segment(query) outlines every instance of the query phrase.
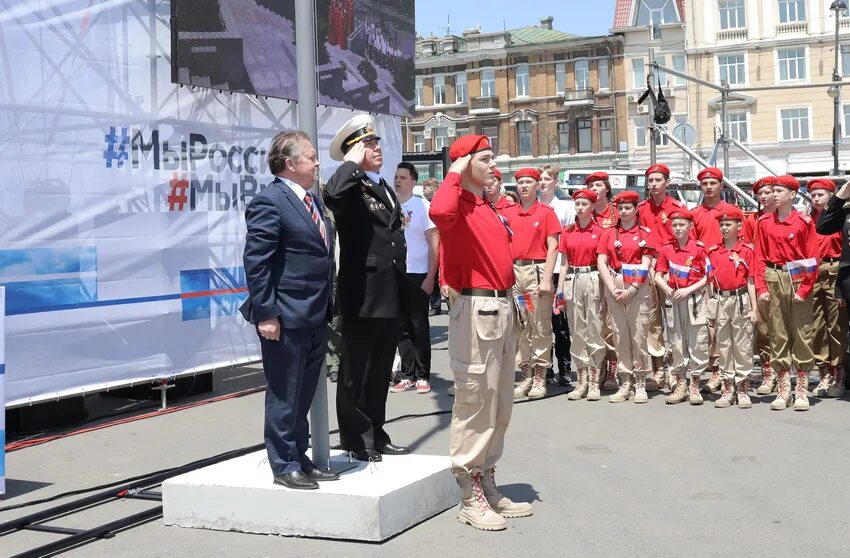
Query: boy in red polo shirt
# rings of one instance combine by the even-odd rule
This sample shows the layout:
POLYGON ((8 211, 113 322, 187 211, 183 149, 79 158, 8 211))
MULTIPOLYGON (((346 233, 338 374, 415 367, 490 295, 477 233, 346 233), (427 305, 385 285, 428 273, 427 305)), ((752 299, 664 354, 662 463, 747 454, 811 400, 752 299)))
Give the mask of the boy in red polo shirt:
POLYGON ((715 303, 714 313, 709 316, 715 323, 716 338, 722 382, 721 396, 715 403, 716 408, 730 407, 735 400, 737 391, 737 404, 739 408, 750 408, 752 404, 749 398, 749 379, 753 366, 752 352, 754 327, 758 319, 753 273, 755 268, 753 248, 738 237, 742 228, 743 216, 739 208, 733 207, 726 212, 716 215, 723 239, 722 245, 710 247, 708 251, 709 283, 715 303))
POLYGON ((521 375, 521 380, 514 393, 515 397, 543 398, 546 394, 546 370, 551 367, 553 286, 552 278, 557 252, 560 223, 553 209, 537 200, 537 192, 541 176, 538 170, 531 168, 523 168, 514 173, 521 203, 505 208, 502 212, 513 232, 511 247, 515 277, 514 294, 517 298, 518 306, 525 318, 525 327, 521 330, 518 347, 521 375))
POLYGON ((665 310, 668 341, 671 349, 672 362, 670 372, 674 380, 673 392, 664 400, 669 404, 681 403, 686 399, 686 376, 690 373, 691 381, 688 399, 692 405, 700 405, 704 402, 699 390, 700 374, 708 362, 708 333, 705 310, 704 291, 707 280, 705 275, 706 251, 702 246, 690 237, 694 217, 687 209, 676 209, 669 215, 675 240, 662 246, 656 264, 655 282, 666 296, 665 310))

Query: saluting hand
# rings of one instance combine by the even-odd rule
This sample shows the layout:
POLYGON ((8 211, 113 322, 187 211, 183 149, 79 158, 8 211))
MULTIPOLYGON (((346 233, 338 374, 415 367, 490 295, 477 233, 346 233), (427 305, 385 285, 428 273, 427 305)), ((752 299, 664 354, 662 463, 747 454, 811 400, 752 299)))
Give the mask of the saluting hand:
POLYGON ((366 154, 366 150, 365 146, 362 141, 359 141, 345 154, 343 160, 347 162, 353 162, 359 166, 364 162, 366 154))
POLYGON ((472 158, 472 155, 466 155, 459 158, 452 162, 447 172, 454 172, 458 174, 462 174, 467 167, 472 158))
POLYGON ((836 193, 836 197, 840 198, 845 200, 850 199, 850 180, 847 180, 842 186, 836 193))

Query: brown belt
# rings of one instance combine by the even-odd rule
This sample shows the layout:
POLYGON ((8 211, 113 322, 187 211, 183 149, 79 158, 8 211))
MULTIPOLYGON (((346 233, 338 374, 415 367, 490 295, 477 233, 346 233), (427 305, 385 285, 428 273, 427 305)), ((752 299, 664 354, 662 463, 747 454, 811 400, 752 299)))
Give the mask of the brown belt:
POLYGON ((785 264, 779 264, 771 262, 765 262, 766 267, 771 269, 787 271, 787 268, 785 264))
POLYGON ((840 262, 840 258, 836 257, 823 257, 825 258, 821 258, 820 262, 821 264, 828 263, 836 263, 840 262))
POLYGON ((476 288, 463 288, 460 292, 461 295, 470 296, 476 296, 496 298, 503 298, 508 296, 509 290, 496 290, 476 288))
POLYGON ((567 275, 588 273, 598 271, 598 268, 594 266, 571 266, 568 271, 567 275))
POLYGON ((545 263, 546 259, 531 259, 527 260, 514 260, 514 264, 519 265, 523 265, 540 264, 545 263))
POLYGON ((741 295, 747 293, 747 287, 745 286, 737 289, 731 290, 717 290, 716 292, 719 296, 724 297, 729 297, 741 295))

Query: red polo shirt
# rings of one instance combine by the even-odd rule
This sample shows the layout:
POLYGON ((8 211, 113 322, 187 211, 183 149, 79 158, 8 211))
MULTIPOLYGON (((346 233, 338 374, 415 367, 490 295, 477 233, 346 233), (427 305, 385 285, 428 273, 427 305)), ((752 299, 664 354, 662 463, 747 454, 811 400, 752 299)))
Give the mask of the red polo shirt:
POLYGON ((604 229, 613 227, 617 225, 619 219, 619 215, 615 203, 609 203, 603 211, 598 213, 594 210, 593 219, 604 229))
POLYGON ((620 270, 623 263, 632 264, 640 264, 644 255, 654 256, 656 239, 649 228, 636 225, 628 229, 624 229, 621 224, 616 227, 603 230, 597 249, 597 254, 605 254, 608 258, 608 265, 616 271, 620 270), (620 246, 615 245, 619 240, 620 246))
POLYGON ((651 199, 642 200, 638 205, 638 220, 640 225, 653 230, 658 237, 661 244, 675 240, 670 223, 669 214, 675 209, 685 208, 685 205, 668 195, 659 206, 654 205, 651 199))
POLYGON ((723 239, 720 230, 719 223, 716 218, 717 215, 727 212, 735 207, 733 205, 721 200, 715 207, 711 208, 702 203, 692 211, 694 219, 694 225, 692 229, 692 238, 699 240, 707 247, 711 247, 719 245, 723 243, 723 239))
POLYGON ((553 209, 548 205, 535 201, 526 211, 521 204, 515 204, 508 207, 501 212, 507 220, 513 234, 511 245, 511 252, 514 260, 547 259, 547 243, 546 239, 550 236, 557 236, 561 229, 560 223, 553 209))
POLYGON ((659 273, 668 273, 667 284, 673 288, 683 288, 688 287, 696 283, 705 276, 705 267, 707 255, 705 248, 690 238, 684 247, 680 247, 679 242, 675 240, 662 246, 660 250, 655 269, 659 273))
POLYGON ((510 240, 508 229, 494 210, 483 198, 461 188, 461 175, 451 172, 446 177, 431 202, 429 214, 439 231, 443 250, 443 272, 446 284, 457 290, 465 288, 478 288, 498 290, 509 290, 515 282, 510 249, 510 240))
POLYGON ((743 241, 739 240, 732 249, 727 248, 722 244, 708 249, 708 258, 711 264, 712 270, 710 274, 710 279, 717 289, 728 291, 735 290, 746 285, 749 279, 754 273, 754 252, 751 246, 743 241))
MULTIPOLYGON (((838 232, 830 235, 826 235, 816 234, 819 259, 828 258, 840 258, 842 250, 842 233, 838 232)), ((821 212, 813 211, 811 217, 814 222, 817 223, 820 213, 821 212)))
POLYGON ((762 211, 757 213, 751 213, 746 215, 743 224, 741 237, 747 242, 754 245, 758 229, 758 219, 763 215, 762 211))
MULTIPOLYGON (((788 217, 783 221, 778 220, 776 213, 762 215, 758 221, 758 232, 756 237, 755 254, 756 269, 755 274, 755 283, 758 294, 768 292, 764 277, 767 262, 783 265, 790 261, 812 258, 819 260, 815 225, 811 218, 796 211, 792 210, 788 217)), ((811 292, 815 282, 815 277, 807 277, 802 281, 795 292, 802 298, 807 298, 811 292)))
POLYGON ((565 255, 567 263, 571 266, 577 267, 596 266, 597 260, 597 249, 604 229, 592 219, 586 228, 581 228, 577 222, 564 228, 561 233, 559 241, 559 252, 565 255))
POLYGON ((508 207, 515 205, 514 201, 506 196, 501 196, 494 206, 496 210, 500 213, 508 207))

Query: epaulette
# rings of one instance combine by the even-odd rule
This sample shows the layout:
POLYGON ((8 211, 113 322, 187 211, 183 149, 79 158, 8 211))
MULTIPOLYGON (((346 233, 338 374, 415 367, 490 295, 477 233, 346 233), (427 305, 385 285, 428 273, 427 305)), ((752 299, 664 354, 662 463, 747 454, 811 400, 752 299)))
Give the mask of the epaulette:
POLYGON ((742 244, 749 249, 754 251, 755 247, 755 245, 751 243, 743 242, 742 244))
POLYGON ((758 217, 758 221, 760 221, 766 219, 772 215, 772 213, 765 213, 758 217))
POLYGON ((576 226, 575 224, 571 224, 564 228, 564 231, 567 232, 572 232, 576 230, 576 226))
POLYGON ((808 223, 812 223, 812 219, 810 215, 804 213, 800 213, 800 216, 803 221, 808 224, 808 223))
POLYGON ((671 198, 672 201, 675 206, 680 207, 685 207, 685 204, 684 204, 680 201, 674 198, 671 198))
POLYGON ((707 252, 713 252, 721 248, 721 246, 719 245, 713 245, 707 249, 707 252))
POLYGON ((644 199, 638 203, 638 207, 640 207, 646 205, 649 201, 648 199, 644 199))
POLYGON ((705 248, 705 244, 700 240, 699 239, 695 239, 695 243, 697 246, 705 248))
POLYGON ((648 227, 642 226, 638 227, 644 232, 646 233, 650 233, 653 231, 648 227))

